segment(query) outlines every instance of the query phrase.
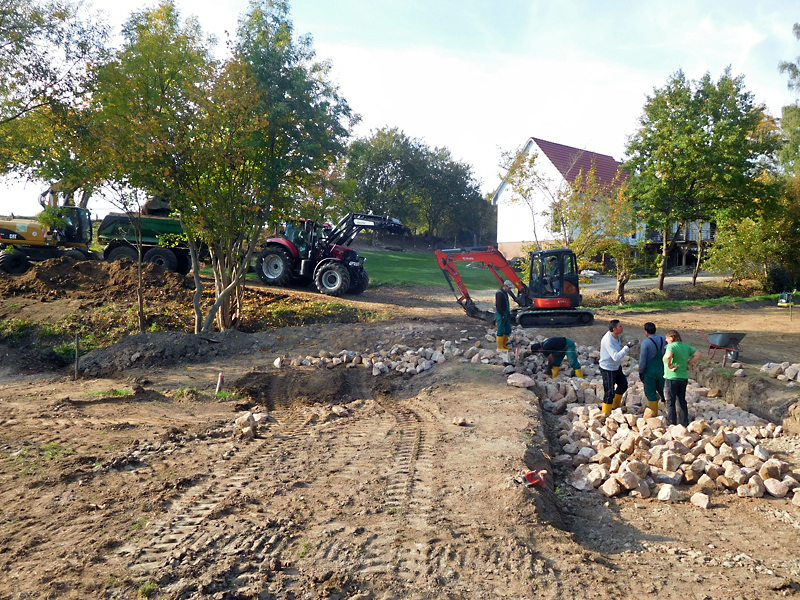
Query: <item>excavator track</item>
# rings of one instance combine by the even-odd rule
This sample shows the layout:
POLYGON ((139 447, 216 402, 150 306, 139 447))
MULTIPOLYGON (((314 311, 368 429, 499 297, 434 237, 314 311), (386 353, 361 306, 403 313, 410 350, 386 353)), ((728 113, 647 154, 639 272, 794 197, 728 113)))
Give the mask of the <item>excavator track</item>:
POLYGON ((525 328, 536 327, 559 326, 582 326, 591 325, 594 320, 594 316, 592 312, 588 310, 576 309, 564 309, 560 310, 556 309, 551 310, 543 309, 523 310, 512 311, 511 316, 513 321, 525 328))

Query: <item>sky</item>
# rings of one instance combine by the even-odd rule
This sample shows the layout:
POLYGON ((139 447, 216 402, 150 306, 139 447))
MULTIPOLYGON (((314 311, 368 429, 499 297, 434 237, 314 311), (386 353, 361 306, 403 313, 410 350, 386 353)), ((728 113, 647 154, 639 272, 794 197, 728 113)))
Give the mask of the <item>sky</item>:
MULTIPOLYGON (((293 0, 290 12, 296 34, 310 34, 318 59, 331 61, 331 75, 352 109, 362 117, 353 134, 363 137, 382 127, 395 127, 433 147, 447 147, 455 159, 470 165, 485 194, 499 185, 501 153, 521 146, 530 136, 624 159, 627 138, 634 133, 646 99, 680 69, 692 80, 708 73, 717 80, 728 66, 734 76, 743 76, 746 89, 776 117, 783 106, 799 100, 787 87, 787 76, 779 74, 778 62, 800 60, 800 42, 792 35, 792 24, 800 21, 798 3, 781 0, 671 0, 667 1, 611 0, 293 0)), ((183 17, 196 16, 204 31, 218 37, 217 55, 224 56, 226 32, 234 37, 238 20, 248 7, 247 0, 175 0, 183 17)), ((34 215, 40 210, 37 199, 48 183, 0 180, 0 214, 34 215)), ((156 5, 138 0, 95 0, 93 6, 117 32, 132 12, 156 5)), ((96 217, 113 209, 100 203, 89 203, 96 217)))

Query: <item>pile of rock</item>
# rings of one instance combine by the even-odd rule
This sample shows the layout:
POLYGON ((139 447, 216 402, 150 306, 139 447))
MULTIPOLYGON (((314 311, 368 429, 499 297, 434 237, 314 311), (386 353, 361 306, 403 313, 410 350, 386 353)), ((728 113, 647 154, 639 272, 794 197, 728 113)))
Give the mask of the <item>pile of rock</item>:
POLYGON ((716 492, 736 493, 740 496, 758 498, 766 495, 781 498, 793 491, 795 504, 800 505, 800 470, 792 472, 786 462, 771 457, 759 441, 781 436, 782 428, 771 423, 743 426, 724 425, 720 420, 715 424, 703 419, 691 422, 688 427, 666 424, 665 416, 654 416, 647 408, 642 416, 620 408, 605 416, 599 407, 573 406, 566 415, 561 417, 559 441, 564 453, 553 458, 554 465, 574 468, 567 481, 578 490, 593 490, 598 488, 608 497, 626 494, 643 499, 655 495, 661 500, 675 501, 688 499, 678 486, 694 486, 696 493, 691 502, 707 508, 709 495, 716 492))
POLYGON ((788 385, 794 387, 800 380, 800 363, 788 363, 790 362, 774 363, 770 362, 765 364, 761 367, 760 372, 765 374, 780 381, 787 381, 788 385))

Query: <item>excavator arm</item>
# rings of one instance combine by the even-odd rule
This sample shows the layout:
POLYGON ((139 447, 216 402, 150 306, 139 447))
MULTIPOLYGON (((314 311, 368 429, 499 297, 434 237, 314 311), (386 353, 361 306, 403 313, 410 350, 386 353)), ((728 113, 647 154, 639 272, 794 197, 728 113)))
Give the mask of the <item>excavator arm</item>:
POLYGON ((464 262, 481 263, 490 269, 501 285, 506 279, 511 281, 518 291, 518 295, 511 294, 517 304, 524 307, 524 300, 527 296, 527 287, 522 281, 502 254, 492 246, 484 247, 448 249, 435 251, 437 262, 455 295, 457 301, 470 317, 491 321, 494 321, 494 312, 479 309, 471 298, 455 263, 464 262))

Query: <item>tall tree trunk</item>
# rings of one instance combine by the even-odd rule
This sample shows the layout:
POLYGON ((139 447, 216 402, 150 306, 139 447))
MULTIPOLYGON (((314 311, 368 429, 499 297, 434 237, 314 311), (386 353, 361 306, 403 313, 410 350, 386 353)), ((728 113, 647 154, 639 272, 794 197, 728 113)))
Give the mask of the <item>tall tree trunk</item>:
POLYGON ((663 292, 664 286, 665 274, 668 254, 669 244, 667 236, 668 232, 668 228, 665 226, 662 231, 662 244, 659 268, 658 269, 658 282, 657 289, 663 292))
POLYGON ((203 291, 203 287, 199 272, 199 259, 197 243, 195 239, 183 222, 181 217, 181 225, 187 236, 187 241, 189 248, 192 266, 192 270, 195 287, 195 291, 193 295, 194 323, 194 333, 197 334, 201 333, 203 318, 200 303, 203 291))
POLYGON ((617 272, 616 295, 616 302, 621 305, 625 303, 625 286, 630 279, 630 270, 624 267, 619 269, 619 266, 617 272))
POLYGON ((700 267, 702 260, 704 252, 704 245, 702 237, 703 222, 699 222, 698 224, 697 241, 696 239, 697 247, 697 258, 694 270, 693 269, 692 285, 696 287, 696 280, 699 273, 700 267))
POLYGON ((139 333, 145 333, 145 317, 144 313, 143 290, 142 259, 142 248, 140 243, 138 250, 139 252, 138 266, 137 264, 138 276, 137 301, 138 307, 139 333))

